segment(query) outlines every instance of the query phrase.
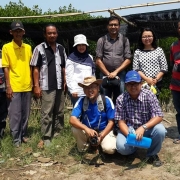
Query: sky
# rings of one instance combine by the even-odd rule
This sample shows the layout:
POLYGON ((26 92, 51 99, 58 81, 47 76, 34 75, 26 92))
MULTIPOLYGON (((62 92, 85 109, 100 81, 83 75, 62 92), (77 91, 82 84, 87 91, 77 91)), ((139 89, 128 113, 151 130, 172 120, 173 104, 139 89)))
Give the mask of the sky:
MULTIPOLYGON (((51 9, 52 11, 57 10, 58 12, 59 7, 63 7, 64 6, 68 7, 70 3, 75 9, 80 10, 85 12, 98 10, 102 10, 114 8, 120 8, 120 7, 136 5, 151 3, 163 2, 167 2, 171 0, 87 0, 38 0, 21 0, 24 4, 26 6, 32 9, 33 5, 38 5, 39 8, 44 12, 48 11, 48 9, 51 9)), ((133 14, 151 12, 165 10, 176 9, 180 7, 180 1, 179 3, 175 3, 164 5, 149 6, 136 8, 130 8, 122 10, 115 10, 115 11, 118 15, 123 16, 133 14)), ((90 15, 98 16, 96 15, 101 15, 107 17, 110 15, 107 11, 104 13, 93 13, 90 15)), ((3 8, 6 4, 9 4, 10 0, 1 0, 0 4, 3 8)), ((19 2, 19 0, 11 0, 11 2, 19 2)))

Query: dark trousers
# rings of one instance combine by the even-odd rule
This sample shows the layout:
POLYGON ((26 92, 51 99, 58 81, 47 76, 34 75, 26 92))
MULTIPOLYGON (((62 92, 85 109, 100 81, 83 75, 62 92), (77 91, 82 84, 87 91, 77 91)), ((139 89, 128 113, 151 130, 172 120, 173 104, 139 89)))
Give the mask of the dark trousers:
POLYGON ((176 91, 172 90, 171 93, 172 91, 173 103, 175 108, 177 112, 176 116, 177 126, 179 134, 180 134, 180 91, 176 91))
POLYGON ((104 88, 104 90, 103 90, 105 95, 111 98, 112 98, 112 100, 115 106, 116 104, 116 100, 119 95, 123 93, 125 89, 125 85, 124 80, 125 82, 125 76, 126 72, 124 71, 121 72, 116 75, 120 78, 120 85, 121 86, 117 87, 104 88))
POLYGON ((7 105, 6 93, 4 92, 0 92, 0 139, 3 137, 5 128, 6 126, 6 120, 8 112, 7 105))
POLYGON ((8 111, 9 115, 10 127, 11 133, 13 137, 13 140, 14 144, 20 144, 22 140, 23 137, 27 136, 27 133, 28 121, 30 113, 31 97, 31 92, 14 92, 11 100, 9 100, 8 111))

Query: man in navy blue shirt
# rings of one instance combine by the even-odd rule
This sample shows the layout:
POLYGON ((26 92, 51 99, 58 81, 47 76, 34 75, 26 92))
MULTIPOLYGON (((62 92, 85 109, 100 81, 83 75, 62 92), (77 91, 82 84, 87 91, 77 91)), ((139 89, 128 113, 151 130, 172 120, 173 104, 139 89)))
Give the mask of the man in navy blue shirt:
POLYGON ((102 81, 103 80, 97 79, 93 76, 84 78, 83 83, 78 83, 79 86, 82 87, 86 96, 84 97, 79 98, 75 105, 70 118, 70 124, 73 126, 72 129, 73 134, 77 142, 77 147, 79 152, 83 152, 84 151, 89 147, 90 141, 93 137, 97 137, 97 144, 95 145, 101 145, 102 149, 102 151, 108 154, 112 154, 115 152, 116 148, 116 139, 114 135, 112 130, 114 125, 114 114, 115 112, 114 105, 111 99, 105 96, 105 97, 101 96, 99 93, 100 83, 101 85, 102 81), (103 99, 104 97, 104 101, 103 103, 103 99))
POLYGON ((0 138, 1 140, 4 134, 4 130, 6 126, 6 118, 8 113, 7 108, 6 92, 5 89, 5 82, 4 73, 2 69, 1 58, 2 58, 1 49, 0 52, 0 138))

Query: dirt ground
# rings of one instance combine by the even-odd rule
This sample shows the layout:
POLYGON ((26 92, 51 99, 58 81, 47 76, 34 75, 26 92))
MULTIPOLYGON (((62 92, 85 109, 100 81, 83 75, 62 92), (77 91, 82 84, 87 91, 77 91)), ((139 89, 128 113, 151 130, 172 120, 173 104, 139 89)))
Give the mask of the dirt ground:
POLYGON ((63 180, 88 180, 92 179, 99 180, 137 180, 166 180, 171 179, 176 180, 180 180, 180 158, 179 154, 180 148, 180 144, 173 144, 173 139, 178 136, 176 127, 175 114, 173 113, 164 113, 165 115, 163 123, 167 130, 167 135, 165 140, 161 151, 159 155, 161 159, 164 163, 162 167, 153 167, 152 165, 143 163, 142 160, 145 156, 146 150, 139 149, 134 155, 128 156, 122 156, 117 153, 113 155, 106 155, 103 159, 104 164, 97 167, 94 165, 83 164, 77 161, 71 156, 69 156, 65 163, 60 160, 56 162, 41 163, 37 162, 24 167, 17 167, 9 169, 0 169, 0 180, 63 180))

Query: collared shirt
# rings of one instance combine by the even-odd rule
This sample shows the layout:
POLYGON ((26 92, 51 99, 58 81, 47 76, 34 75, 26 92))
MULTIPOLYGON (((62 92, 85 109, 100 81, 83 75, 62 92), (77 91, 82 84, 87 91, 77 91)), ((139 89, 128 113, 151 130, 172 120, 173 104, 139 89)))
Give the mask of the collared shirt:
POLYGON ((127 38, 123 37, 123 35, 119 33, 117 39, 114 39, 116 40, 110 38, 109 34, 106 35, 100 38, 99 39, 97 42, 96 53, 96 57, 99 57, 103 62, 108 71, 112 72, 113 71, 120 67, 122 63, 123 63, 125 59, 129 59, 131 58, 131 54, 129 41, 127 38))
POLYGON ((170 84, 170 88, 171 90, 180 91, 180 73, 177 68, 178 63, 180 67, 180 40, 179 40, 175 42, 171 45, 170 54, 170 62, 173 67, 172 74, 171 82, 170 84))
POLYGON ((65 66, 65 62, 63 61, 67 58, 64 47, 56 42, 56 52, 54 52, 50 46, 46 43, 44 42, 35 47, 32 58, 30 64, 32 66, 36 66, 40 68, 40 77, 39 81, 41 89, 44 90, 51 90, 62 89, 63 78, 62 77, 62 68, 66 67, 65 66), (60 45, 63 49, 63 53, 62 55, 64 58, 64 60, 61 59, 61 55, 60 52, 59 47, 60 45))
POLYGON ((114 111, 115 113, 114 105, 112 101, 109 97, 105 96, 106 102, 106 112, 103 111, 101 112, 98 111, 98 107, 97 102, 93 103, 93 105, 90 101, 89 104, 88 109, 83 114, 83 105, 84 97, 79 98, 79 99, 76 103, 72 112, 71 116, 74 116, 78 118, 82 115, 82 123, 86 125, 88 127, 93 129, 97 129, 100 131, 104 130, 108 123, 108 120, 113 120, 114 118, 114 111))
POLYGON ((118 97, 116 103, 115 116, 115 120, 119 121, 120 120, 125 120, 127 125, 130 125, 134 127, 134 129, 136 129, 149 121, 151 118, 156 117, 163 117, 163 113, 159 104, 159 102, 156 96, 150 91, 142 88, 138 97, 136 100, 131 99, 131 98, 128 92, 123 93, 123 94, 118 97))
POLYGON ((155 78, 159 72, 164 72, 164 73, 168 71, 168 68, 166 59, 163 49, 159 47, 156 48, 156 49, 149 51, 148 51, 137 49, 134 54, 133 63, 133 70, 140 71, 141 71, 148 77, 155 78))
POLYGON ((2 49, 2 67, 5 67, 9 68, 9 72, 10 84, 13 91, 14 92, 24 92, 31 91, 32 89, 32 83, 31 74, 30 65, 29 65, 32 54, 31 46, 27 44, 23 43, 22 44, 20 48, 12 39, 12 42, 5 44, 2 49))

